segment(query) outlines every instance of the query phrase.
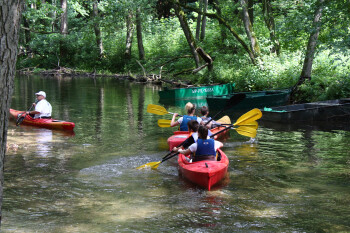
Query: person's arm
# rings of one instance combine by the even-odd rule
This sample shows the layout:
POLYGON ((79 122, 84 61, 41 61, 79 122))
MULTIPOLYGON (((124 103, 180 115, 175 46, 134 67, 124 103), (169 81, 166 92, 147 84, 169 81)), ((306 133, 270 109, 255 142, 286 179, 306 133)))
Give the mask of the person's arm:
POLYGON ((188 149, 182 149, 175 147, 173 149, 174 152, 178 152, 182 154, 187 155, 191 153, 191 151, 188 147, 188 149))
POLYGON ((176 118, 178 115, 178 113, 174 113, 172 118, 170 126, 172 127, 176 126, 180 124, 177 120, 176 122, 176 118))
POLYGON ((217 140, 213 141, 215 142, 215 150, 216 150, 223 147, 223 143, 219 141, 215 141, 217 140))

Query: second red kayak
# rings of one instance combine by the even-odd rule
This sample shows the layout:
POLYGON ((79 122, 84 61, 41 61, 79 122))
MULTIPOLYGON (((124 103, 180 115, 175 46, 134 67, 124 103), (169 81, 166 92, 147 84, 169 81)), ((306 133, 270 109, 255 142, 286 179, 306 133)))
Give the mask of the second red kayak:
POLYGON ((178 162, 179 166, 179 170, 182 176, 186 179, 210 191, 212 187, 218 183, 224 178, 226 174, 228 169, 229 161, 227 157, 224 152, 219 149, 218 148, 218 152, 220 160, 218 161, 199 161, 191 163, 187 161, 185 155, 179 153, 178 162))
MULTIPOLYGON (((178 146, 183 142, 190 136, 190 132, 188 131, 175 131, 174 134, 167 139, 167 142, 169 146, 169 150, 172 150, 173 148, 178 146)), ((209 130, 214 134, 222 130, 226 128, 224 126, 220 126, 209 130)), ((213 138, 218 139, 225 137, 224 136, 230 131, 228 130, 227 130, 220 133, 213 138)))
MULTIPOLYGON (((23 121, 22 124, 29 125, 46 128, 52 129, 69 130, 73 130, 75 126, 76 125, 72 122, 63 121, 52 119, 47 119, 41 118, 35 119, 30 116, 31 115, 26 115, 26 116, 23 121)), ((13 110, 15 109, 10 109, 10 114, 13 119, 16 120, 17 120, 18 115, 23 113, 23 111, 13 110)))

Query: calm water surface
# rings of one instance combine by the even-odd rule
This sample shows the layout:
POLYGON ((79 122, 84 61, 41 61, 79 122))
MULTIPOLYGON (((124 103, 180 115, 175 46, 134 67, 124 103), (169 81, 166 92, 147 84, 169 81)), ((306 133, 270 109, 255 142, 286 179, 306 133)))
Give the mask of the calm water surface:
MULTIPOLYGON (((158 128, 157 119, 171 119, 170 115, 159 116, 146 113, 147 104, 159 104, 158 87, 114 79, 17 77, 15 81, 15 90, 11 108, 25 110, 35 99, 34 93, 40 90, 46 91, 48 100, 53 106, 53 118, 76 122, 74 133, 23 126, 17 127, 11 121, 8 134, 8 149, 5 167, 5 183, 2 228, 2 232, 350 232, 350 132, 346 130, 321 130, 308 126, 297 128, 285 125, 268 126, 261 123, 258 132, 258 142, 253 144, 244 143, 249 140, 232 130, 223 148, 230 161, 228 176, 220 186, 209 192, 192 185, 179 177, 175 160, 162 163, 157 170, 135 170, 137 166, 154 161, 159 161, 167 152, 167 139, 174 129, 168 128, 158 128)), ((171 112, 182 111, 179 107, 165 106, 171 112)))

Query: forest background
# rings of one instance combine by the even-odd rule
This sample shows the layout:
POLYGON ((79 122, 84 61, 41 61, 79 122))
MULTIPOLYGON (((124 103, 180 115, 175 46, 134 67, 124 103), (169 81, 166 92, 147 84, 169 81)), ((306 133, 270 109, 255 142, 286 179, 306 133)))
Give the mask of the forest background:
POLYGON ((184 82, 189 81, 193 84, 236 83, 236 91, 252 91, 274 89, 294 88, 294 102, 303 102, 350 97, 350 36, 350 0, 186 0, 26 0, 21 23, 20 50, 16 70, 37 72, 64 67, 102 74, 125 73, 132 74, 161 74, 162 79, 171 79, 184 82))

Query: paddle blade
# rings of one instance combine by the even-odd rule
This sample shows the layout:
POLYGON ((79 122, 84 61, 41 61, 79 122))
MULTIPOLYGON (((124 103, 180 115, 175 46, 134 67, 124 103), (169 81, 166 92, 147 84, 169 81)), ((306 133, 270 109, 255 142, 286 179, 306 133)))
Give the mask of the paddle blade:
POLYGON ((246 95, 243 93, 238 93, 240 94, 235 94, 227 101, 224 109, 226 110, 241 102, 244 98, 245 100, 246 95))
POLYGON ((262 117, 262 113, 259 109, 255 108, 256 109, 253 109, 243 115, 233 124, 234 126, 238 125, 242 125, 250 123, 259 119, 262 117))
POLYGON ((152 104, 148 104, 147 108, 147 112, 154 114, 161 115, 169 114, 168 113, 168 112, 164 107, 157 105, 152 104))
POLYGON ((143 169, 147 167, 151 167, 153 170, 154 168, 153 167, 155 167, 155 170, 157 168, 161 162, 161 161, 157 162, 150 162, 146 164, 140 166, 135 169, 143 169))
POLYGON ((158 126, 163 128, 167 127, 171 127, 171 120, 159 119, 158 122, 158 126))
POLYGON ((254 138, 256 137, 257 131, 256 129, 248 126, 241 126, 237 128, 234 128, 237 132, 238 133, 241 135, 249 137, 254 138))
POLYGON ((254 122, 242 123, 244 124, 239 124, 239 126, 245 126, 256 129, 258 128, 258 122, 256 121, 252 121, 254 122))
POLYGON ((221 118, 216 121, 217 123, 224 124, 231 124, 231 121, 229 117, 227 116, 225 116, 221 118))

